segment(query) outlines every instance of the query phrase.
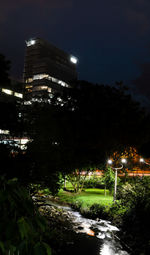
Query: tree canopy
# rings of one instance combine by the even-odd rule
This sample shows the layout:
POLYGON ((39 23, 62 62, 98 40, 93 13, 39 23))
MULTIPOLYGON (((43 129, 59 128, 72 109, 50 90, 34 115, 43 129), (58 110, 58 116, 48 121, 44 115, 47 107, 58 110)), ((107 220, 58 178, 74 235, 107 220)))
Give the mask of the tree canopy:
POLYGON ((142 146, 148 135, 147 131, 149 126, 146 113, 140 108, 139 104, 132 99, 123 88, 119 88, 101 85, 96 85, 86 82, 80 81, 75 84, 73 89, 65 90, 63 94, 59 95, 55 95, 51 104, 42 103, 42 104, 31 105, 27 119, 29 124, 29 136, 33 139, 28 148, 28 154, 32 162, 32 166, 35 170, 36 173, 42 174, 43 178, 45 173, 46 178, 53 173, 58 172, 68 173, 77 169, 87 169, 93 167, 98 167, 101 162, 106 160, 107 157, 113 152, 123 147, 131 146, 133 145, 138 147, 142 146))

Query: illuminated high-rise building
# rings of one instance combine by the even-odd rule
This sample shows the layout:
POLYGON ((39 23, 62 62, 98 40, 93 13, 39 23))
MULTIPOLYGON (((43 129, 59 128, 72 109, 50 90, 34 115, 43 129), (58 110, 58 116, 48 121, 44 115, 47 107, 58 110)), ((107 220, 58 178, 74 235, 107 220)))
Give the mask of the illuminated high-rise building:
POLYGON ((57 48, 51 44, 39 38, 35 38, 27 41, 26 42, 25 62, 24 67, 24 74, 25 92, 34 96, 38 95, 41 96, 46 93, 52 94, 58 91, 61 92, 65 87, 67 88, 71 87, 70 83, 77 79, 77 75, 76 66, 78 61, 77 58, 57 48))

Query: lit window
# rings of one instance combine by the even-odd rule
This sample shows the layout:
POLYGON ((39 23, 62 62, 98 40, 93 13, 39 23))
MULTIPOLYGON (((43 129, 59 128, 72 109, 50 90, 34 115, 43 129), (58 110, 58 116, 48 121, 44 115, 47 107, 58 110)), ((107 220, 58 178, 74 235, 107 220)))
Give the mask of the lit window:
POLYGON ((34 80, 31 78, 27 78, 25 82, 28 83, 30 83, 34 80))
POLYGON ((52 81, 56 83, 60 82, 59 81, 59 80, 53 77, 52 76, 52 81))
POLYGON ((30 101, 24 101, 24 105, 31 105, 33 103, 30 101))
POLYGON ((48 75, 46 74, 38 74, 33 76, 33 80, 37 80, 41 79, 48 78, 48 75))
POLYGON ((28 85, 26 85, 25 88, 27 89, 28 88, 32 88, 34 86, 28 85))
MULTIPOLYGON (((69 87, 69 85, 63 81, 61 80, 57 80, 59 79, 49 76, 51 75, 45 74, 37 74, 35 75, 34 75, 32 80, 36 80, 45 79, 51 80, 51 81, 61 85, 61 86, 65 87, 69 87)), ((30 79, 31 81, 31 78, 30 79)))
POLYGON ((5 94, 12 95, 13 93, 13 91, 6 89, 2 88, 2 92, 7 93, 5 94))
POLYGON ((0 129, 0 134, 9 134, 11 132, 8 130, 4 130, 0 129))
POLYGON ((52 89, 50 88, 48 88, 48 92, 51 93, 52 89))
POLYGON ((34 91, 47 90, 49 88, 46 86, 36 86, 33 88, 33 92, 34 91))
POLYGON ((23 94, 15 92, 14 95, 15 96, 21 98, 23 98, 23 94))

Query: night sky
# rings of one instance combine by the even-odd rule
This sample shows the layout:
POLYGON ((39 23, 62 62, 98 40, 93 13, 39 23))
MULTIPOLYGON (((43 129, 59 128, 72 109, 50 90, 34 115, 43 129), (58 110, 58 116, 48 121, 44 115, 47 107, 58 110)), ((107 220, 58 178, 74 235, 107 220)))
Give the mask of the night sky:
POLYGON ((5 0, 0 2, 0 53, 4 54, 12 63, 11 75, 15 77, 22 77, 24 56, 25 40, 34 37, 40 37, 52 43, 58 47, 74 55, 79 58, 78 71, 79 75, 79 79, 87 80, 96 83, 112 84, 116 81, 123 80, 126 85, 127 83, 134 93, 138 93, 140 98, 148 102, 148 96, 150 99, 150 0, 104 0, 106 1, 95 0, 91 1, 87 0, 5 0))

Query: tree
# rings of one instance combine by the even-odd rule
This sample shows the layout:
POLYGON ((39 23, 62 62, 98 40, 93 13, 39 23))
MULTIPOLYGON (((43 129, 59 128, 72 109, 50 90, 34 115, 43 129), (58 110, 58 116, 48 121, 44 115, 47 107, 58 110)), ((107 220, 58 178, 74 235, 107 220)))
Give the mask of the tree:
POLYGON ((91 170, 93 169, 87 169, 83 168, 85 169, 76 169, 71 173, 68 175, 68 178, 71 183, 75 193, 81 192, 83 190, 85 181, 87 176, 88 176, 89 172, 93 171, 91 170))
POLYGON ((106 194, 106 189, 109 189, 110 193, 112 193, 114 187, 115 177, 115 176, 114 172, 111 167, 107 167, 107 168, 104 172, 104 174, 102 178, 105 186, 105 196, 106 194))
POLYGON ((0 232, 2 233, 0 243, 0 253, 4 255, 13 254, 20 254, 24 255, 29 254, 33 254, 37 255, 39 254, 47 255, 51 254, 51 249, 47 242, 48 238, 50 242, 49 228, 48 228, 46 220, 41 216, 33 204, 33 202, 26 189, 20 185, 16 179, 11 179, 8 181, 5 180, 5 178, 0 177, 0 201, 1 205, 0 210, 1 217, 0 222, 0 232))
MULTIPOLYGON (((144 125, 145 121, 145 114, 138 104, 138 103, 133 100, 130 95, 127 95, 124 90, 113 87, 101 85, 96 85, 85 82, 77 81, 73 89, 65 90, 63 94, 56 94, 52 101, 51 105, 47 103, 33 104, 30 108, 26 118, 28 122, 27 132, 33 141, 28 148, 28 154, 30 159, 32 175, 40 180, 42 171, 42 180, 51 179, 52 173, 57 173, 61 172, 67 174, 74 172, 77 169, 89 169, 92 167, 97 167, 100 163, 105 161, 107 156, 118 149, 128 146, 137 145, 139 148, 145 139, 147 132, 143 133, 143 129, 146 130, 144 125)), ((147 131, 148 129, 149 122, 147 122, 147 131)))

